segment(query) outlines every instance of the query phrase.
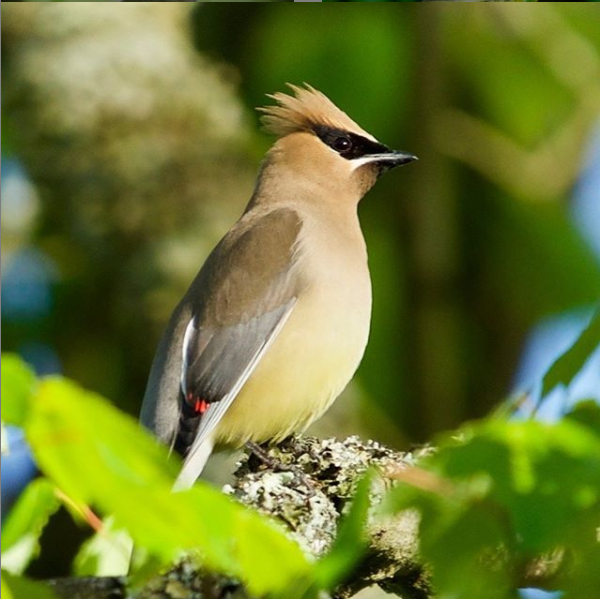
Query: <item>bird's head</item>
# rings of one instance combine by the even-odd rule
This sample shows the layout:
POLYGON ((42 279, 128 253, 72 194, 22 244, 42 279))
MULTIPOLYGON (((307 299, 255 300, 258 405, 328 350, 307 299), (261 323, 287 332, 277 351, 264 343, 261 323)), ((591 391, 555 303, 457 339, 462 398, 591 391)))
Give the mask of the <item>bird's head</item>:
POLYGON ((278 104, 258 109, 263 112, 262 121, 267 131, 278 136, 278 140, 269 153, 266 165, 272 165, 279 171, 301 184, 335 194, 349 196, 357 201, 370 189, 381 174, 389 169, 417 160, 416 156, 406 152, 392 150, 364 130, 322 93, 307 84, 303 87, 288 84, 295 95, 276 93, 271 96, 278 104))

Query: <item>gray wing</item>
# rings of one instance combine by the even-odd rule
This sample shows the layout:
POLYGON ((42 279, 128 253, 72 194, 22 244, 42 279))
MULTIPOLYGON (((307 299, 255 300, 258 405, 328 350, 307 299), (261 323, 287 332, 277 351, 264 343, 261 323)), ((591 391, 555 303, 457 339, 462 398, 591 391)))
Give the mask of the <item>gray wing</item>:
POLYGON ((296 244, 301 224, 298 215, 290 209, 278 209, 256 219, 241 220, 223 240, 211 255, 184 299, 190 306, 191 317, 186 327, 181 346, 182 358, 180 404, 180 420, 174 447, 186 456, 184 470, 212 432, 284 325, 295 306, 299 289, 293 267, 296 244))
MULTIPOLYGON (((198 422, 197 427, 193 434, 193 439, 185 451, 185 457, 182 469, 175 484, 174 489, 186 488, 192 485, 201 472, 213 448, 213 442, 210 435, 224 415, 262 358, 285 324, 298 298, 294 297, 285 305, 269 314, 263 316, 264 328, 260 335, 261 340, 252 351, 247 353, 242 365, 240 358, 233 358, 239 363, 239 370, 236 369, 237 378, 232 380, 232 384, 217 400, 200 404, 204 406, 202 413, 197 416, 198 422)), ((183 411, 177 440, 182 440, 182 428, 189 430, 189 422, 185 425, 186 418, 183 411)), ((232 343, 238 335, 234 333, 231 338, 232 343)), ((185 397, 185 389, 182 382, 182 391, 185 397)))
POLYGON ((208 405, 222 400, 231 390, 254 357, 275 333, 280 322, 289 314, 295 302, 294 295, 287 302, 247 321, 216 330, 200 324, 197 315, 191 319, 186 329, 183 346, 183 361, 181 385, 182 393, 188 404, 203 401, 208 405))

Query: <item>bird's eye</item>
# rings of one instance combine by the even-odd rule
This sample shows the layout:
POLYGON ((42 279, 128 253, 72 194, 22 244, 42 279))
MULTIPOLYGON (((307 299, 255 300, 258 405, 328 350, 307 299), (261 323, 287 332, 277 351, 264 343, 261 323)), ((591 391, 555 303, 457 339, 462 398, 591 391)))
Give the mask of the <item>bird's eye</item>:
POLYGON ((352 142, 349 138, 340 136, 335 138, 332 143, 332 147, 338 152, 345 152, 349 150, 352 146, 352 142))

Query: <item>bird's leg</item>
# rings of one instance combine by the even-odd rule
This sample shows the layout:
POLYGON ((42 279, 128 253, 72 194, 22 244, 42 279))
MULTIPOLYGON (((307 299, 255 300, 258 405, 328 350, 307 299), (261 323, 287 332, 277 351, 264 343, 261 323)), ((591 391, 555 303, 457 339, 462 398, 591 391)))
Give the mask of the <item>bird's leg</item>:
POLYGON ((252 441, 247 441, 246 446, 250 452, 251 452, 265 465, 273 470, 282 470, 283 465, 269 455, 267 451, 260 446, 259 444, 252 441))
POLYGON ((296 465, 286 465, 269 455, 267 451, 258 444, 251 441, 246 442, 246 447, 264 464, 275 472, 280 471, 292 472, 297 479, 303 482, 311 494, 314 493, 315 487, 314 482, 301 468, 296 465))

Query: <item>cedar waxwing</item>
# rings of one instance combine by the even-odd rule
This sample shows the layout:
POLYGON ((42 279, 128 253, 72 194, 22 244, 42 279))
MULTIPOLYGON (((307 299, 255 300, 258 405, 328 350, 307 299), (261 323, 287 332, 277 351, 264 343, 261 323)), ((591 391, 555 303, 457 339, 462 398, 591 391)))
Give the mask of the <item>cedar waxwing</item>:
POLYGON ((354 122, 319 91, 306 84, 305 88, 289 85, 295 96, 278 93, 271 96, 278 104, 261 109, 265 128, 278 137, 262 164, 253 194, 243 215, 216 246, 174 312, 154 358, 141 412, 141 421, 164 442, 184 456, 184 463, 174 488, 190 487, 200 474, 215 445, 240 446, 247 442, 277 441, 304 429, 323 414, 351 379, 362 358, 368 338, 371 309, 371 289, 366 249, 357 214, 358 202, 385 170, 416 160, 412 154, 390 150, 354 122))

